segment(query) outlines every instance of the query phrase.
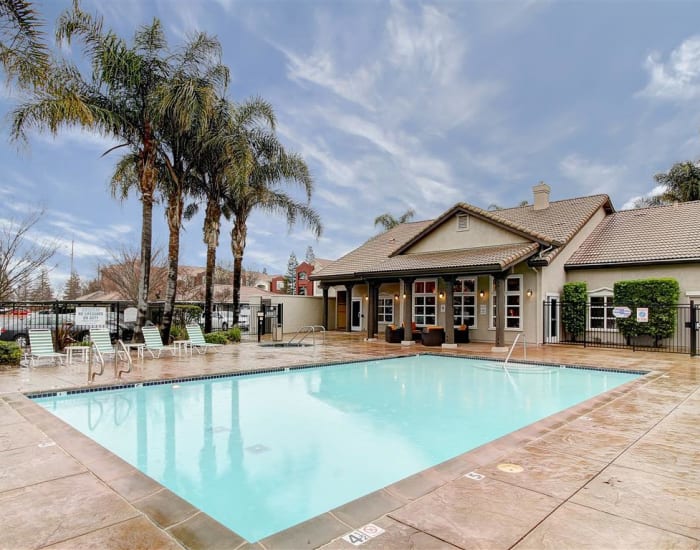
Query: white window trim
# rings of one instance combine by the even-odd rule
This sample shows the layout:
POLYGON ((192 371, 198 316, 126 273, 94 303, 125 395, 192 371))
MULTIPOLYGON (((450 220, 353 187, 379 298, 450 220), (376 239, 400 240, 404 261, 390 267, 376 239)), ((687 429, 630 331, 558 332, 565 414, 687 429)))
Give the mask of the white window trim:
MULTIPOLYGON (((396 314, 395 316, 396 307, 393 296, 386 294, 379 294, 379 300, 389 300, 391 303, 391 309, 392 321, 382 321, 378 320, 378 323, 387 324, 396 324, 396 314)), ((379 320, 379 307, 377 313, 377 317, 379 320)))
MULTIPOLYGON (((509 332, 523 332, 524 330, 523 324, 524 316, 524 303, 523 296, 524 276, 521 274, 514 274, 506 277, 504 281, 504 288, 507 288, 507 279, 514 278, 520 279, 519 292, 507 291, 505 292, 505 296, 514 295, 520 295, 520 303, 519 328, 514 328, 504 327, 504 331, 509 332)), ((495 323, 495 317, 493 314, 493 310, 495 306, 494 301, 496 298, 496 291, 494 285, 494 277, 489 275, 489 287, 491 291, 488 301, 489 330, 496 330, 495 323)))
MULTIPOLYGON (((458 277, 458 280, 474 280, 474 292, 470 292, 454 293, 454 296, 465 296, 474 295, 474 315, 473 320, 474 324, 470 328, 470 330, 476 330, 478 327, 478 310, 479 306, 478 299, 478 277, 458 277)), ((454 324, 455 328, 462 325, 455 325, 454 324)), ((454 318, 454 314, 452 317, 454 318)))
MULTIPOLYGON (((586 318, 586 330, 591 331, 599 332, 618 333, 618 328, 593 328, 590 326, 591 320, 591 298, 596 297, 602 297, 612 299, 614 295, 613 290, 607 287, 602 287, 588 292, 588 310, 586 318)), ((604 308, 605 312, 612 305, 608 305, 608 300, 607 299, 604 308)), ((607 327, 608 322, 607 314, 604 318, 606 327, 607 327)))
MULTIPOLYGON (((423 323, 418 323, 416 320, 416 315, 415 311, 416 305, 416 298, 418 295, 416 292, 416 283, 424 283, 433 282, 435 286, 435 292, 431 295, 435 295, 435 306, 434 304, 435 311, 434 316, 436 325, 438 321, 438 314, 439 310, 438 303, 438 283, 436 278, 428 278, 426 279, 418 279, 414 281, 412 291, 412 302, 411 306, 412 308, 411 313, 413 322, 416 322, 416 327, 424 327, 430 325, 423 323)), ((430 296, 431 293, 421 293, 420 296, 430 296)), ((426 317, 425 313, 422 317, 426 317)))
POLYGON ((456 231, 459 232, 465 231, 469 231, 470 227, 470 218, 469 214, 457 214, 455 220, 456 218, 456 231))

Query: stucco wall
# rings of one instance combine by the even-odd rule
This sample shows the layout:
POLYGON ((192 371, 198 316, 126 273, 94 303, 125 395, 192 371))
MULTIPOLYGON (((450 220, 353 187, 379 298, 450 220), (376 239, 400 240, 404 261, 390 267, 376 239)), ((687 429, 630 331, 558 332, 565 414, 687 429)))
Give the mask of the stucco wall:
MULTIPOLYGON (((322 325, 323 319, 323 297, 280 295, 271 297, 271 304, 283 304, 283 330, 285 334, 293 334, 304 326, 313 325, 322 325)), ((335 311, 335 299, 329 298, 328 330, 334 330, 336 326, 335 311)))
POLYGON ((612 289, 616 281, 653 278, 673 278, 678 281, 680 288, 680 296, 679 303, 686 304, 693 298, 697 304, 700 299, 700 264, 678 264, 674 265, 593 269, 567 271, 567 282, 586 282, 588 291, 606 287, 612 289))
POLYGON ((457 231, 457 218, 453 216, 409 249, 407 253, 417 253, 461 249, 466 248, 492 246, 524 242, 528 242, 528 240, 516 234, 481 220, 470 215, 469 230, 457 231))
POLYGON ((536 292, 538 306, 536 310, 536 318, 533 323, 536 328, 536 342, 542 342, 544 337, 544 310, 542 305, 548 293, 561 295, 565 283, 569 280, 564 269, 565 264, 597 226, 606 216, 605 211, 601 206, 583 227, 559 253, 549 265, 538 269, 541 274, 536 292))

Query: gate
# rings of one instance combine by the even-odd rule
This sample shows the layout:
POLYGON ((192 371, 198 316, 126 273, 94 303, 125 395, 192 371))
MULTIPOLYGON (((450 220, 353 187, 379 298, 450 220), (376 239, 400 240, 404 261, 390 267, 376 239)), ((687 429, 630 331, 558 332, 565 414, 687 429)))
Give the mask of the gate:
POLYGON ((687 353, 693 356, 697 355, 700 324, 700 306, 692 301, 688 304, 669 305, 651 304, 645 308, 635 308, 615 307, 607 303, 570 303, 547 300, 543 302, 544 343, 557 343, 590 347, 623 348, 635 350, 687 353), (553 330, 552 323, 556 323, 557 340, 547 337, 553 330))

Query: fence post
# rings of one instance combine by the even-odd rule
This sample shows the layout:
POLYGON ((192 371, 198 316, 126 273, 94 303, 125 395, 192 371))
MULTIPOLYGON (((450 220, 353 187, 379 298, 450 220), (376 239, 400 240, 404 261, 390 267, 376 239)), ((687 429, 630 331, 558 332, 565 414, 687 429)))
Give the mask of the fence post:
POLYGON ((695 304, 692 299, 690 302, 690 320, 689 324, 690 332, 690 356, 692 357, 697 356, 697 343, 698 327, 697 310, 695 304))

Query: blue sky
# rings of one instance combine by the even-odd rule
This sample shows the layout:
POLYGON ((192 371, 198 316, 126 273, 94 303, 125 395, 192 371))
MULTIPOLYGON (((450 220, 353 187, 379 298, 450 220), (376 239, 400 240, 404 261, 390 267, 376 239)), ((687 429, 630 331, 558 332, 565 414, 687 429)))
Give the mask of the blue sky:
MULTIPOLYGON (((542 179, 552 187, 552 200, 607 192, 618 210, 629 208, 634 199, 654 190, 653 174, 668 170, 674 162, 700 158, 700 2, 442 2, 167 0, 83 0, 83 9, 103 14, 107 25, 129 39, 138 25, 160 17, 173 46, 197 29, 219 37, 233 78, 228 93, 236 101, 259 95, 275 106, 281 140, 307 160, 316 184, 312 205, 321 215, 326 230, 318 242, 301 226, 288 233, 285 220, 257 214, 250 221, 244 265, 284 273, 290 251, 301 258, 310 244, 318 257, 336 259, 375 234, 374 217, 387 211, 396 216, 413 207, 416 220, 433 218, 462 200, 484 208, 493 203, 508 207, 532 198, 531 188, 542 179)), ((61 244, 51 279, 58 288, 69 274, 71 241, 74 241, 75 268, 84 280, 94 276, 98 265, 109 260, 110 250, 139 243, 141 207, 135 196, 122 203, 111 198, 107 185, 118 155, 101 156, 114 142, 70 128, 56 136, 32 133, 27 147, 9 143, 7 118, 1 130, 7 145, 1 148, 0 219, 15 218, 38 206, 47 211, 32 238, 53 237, 61 244)), ((182 237, 181 265, 205 265, 205 250, 201 236, 202 219, 188 222, 182 237)), ((57 15, 70 4, 67 0, 46 0, 37 4, 52 31, 57 15)), ((154 245, 165 247, 168 238, 161 205, 154 212, 154 245)), ((7 90, 0 96, 0 113, 7 114, 19 98, 7 90)), ((219 260, 231 262, 227 223, 223 228, 219 260)))

